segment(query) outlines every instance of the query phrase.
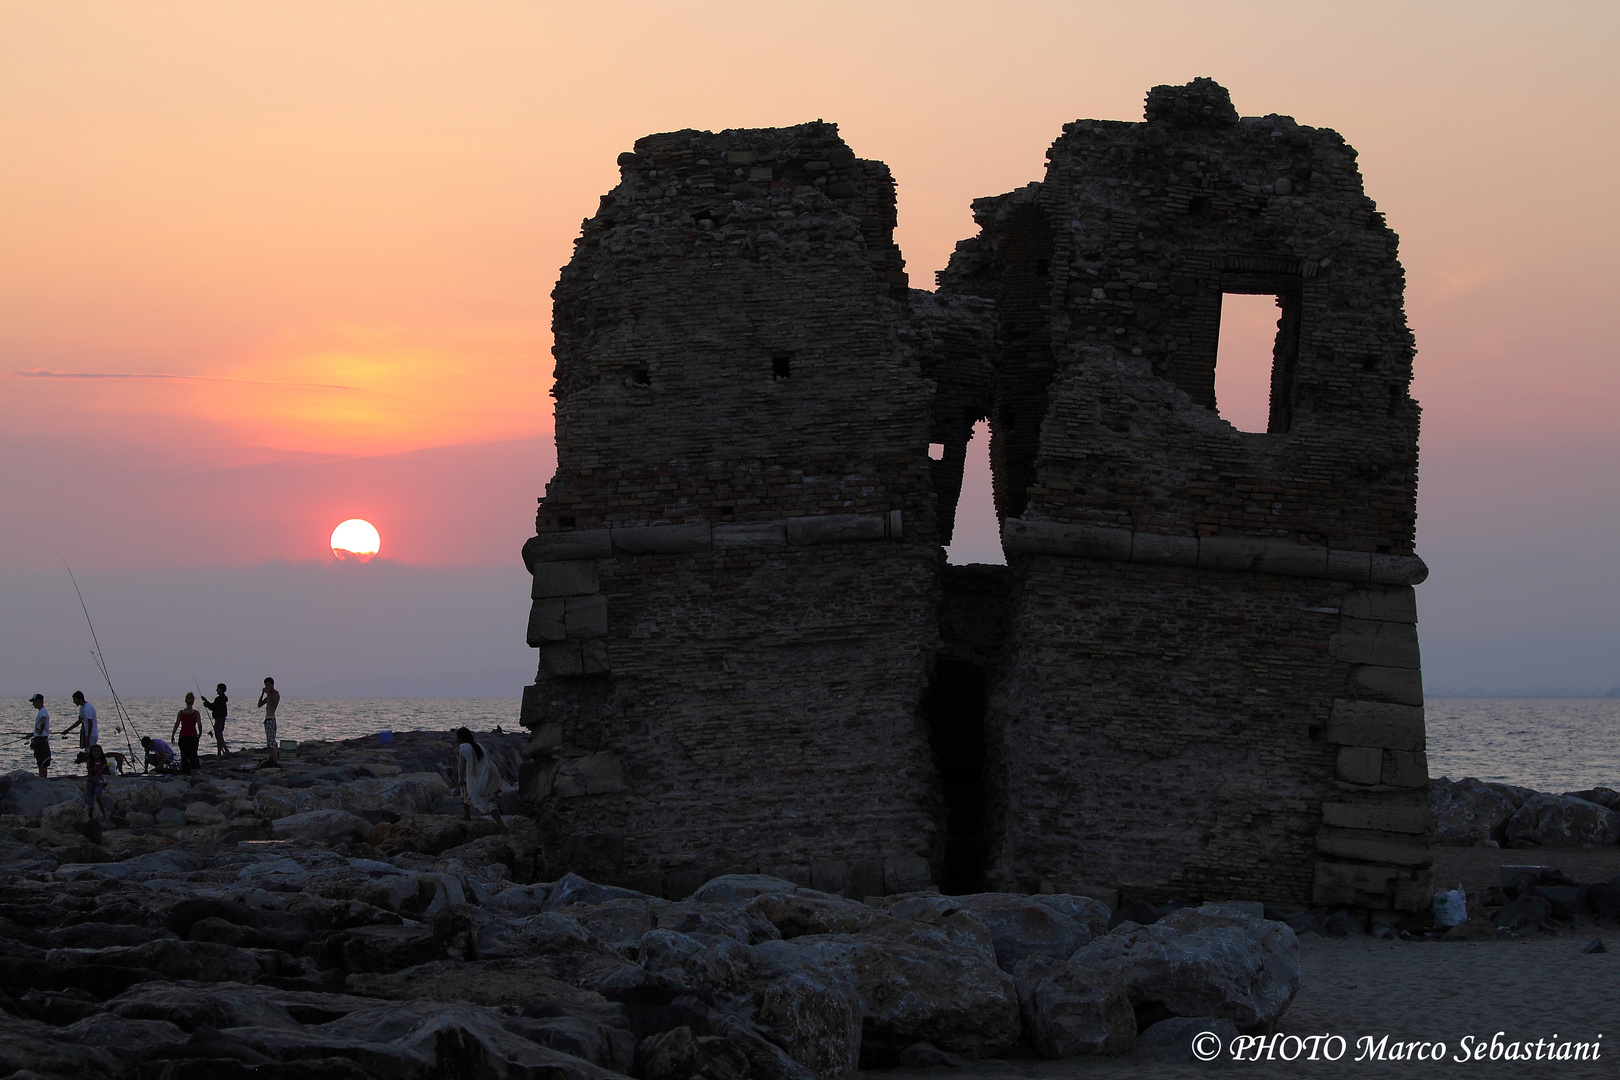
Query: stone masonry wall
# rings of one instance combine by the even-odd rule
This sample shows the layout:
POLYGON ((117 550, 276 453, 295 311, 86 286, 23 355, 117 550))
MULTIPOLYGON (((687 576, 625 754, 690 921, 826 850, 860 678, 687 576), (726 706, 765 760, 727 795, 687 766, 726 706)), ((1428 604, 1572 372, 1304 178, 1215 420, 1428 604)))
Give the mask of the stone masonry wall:
POLYGON ((992 763, 993 880, 1018 887, 1115 888, 1146 898, 1248 896, 1406 911, 1427 903, 1421 687, 1409 587, 1427 574, 1413 551, 1418 407, 1407 397, 1412 351, 1393 236, 1361 189, 1352 151, 1336 134, 1277 117, 1239 119, 1221 87, 1202 81, 1152 91, 1143 123, 1076 121, 1053 146, 1043 183, 974 204, 982 234, 959 248, 941 289, 1007 296, 1009 281, 1042 279, 1054 376, 1002 366, 996 424, 1006 425, 1005 402, 1045 401, 1037 440, 1015 425, 1004 440, 1031 480, 1020 514, 1002 513, 1016 596, 1007 675, 994 689, 987 728, 992 763), (1268 431, 1243 433, 1220 417, 1213 378, 1222 294, 1271 293, 1280 303, 1268 431), (1371 607, 1391 621, 1373 626, 1356 612, 1371 607), (1047 229, 1050 257, 1029 235, 1047 229), (1382 725, 1345 720, 1377 714, 1382 725))
POLYGON ((620 159, 621 179, 584 231, 555 291, 558 472, 541 503, 526 559, 536 575, 529 641, 540 650, 539 680, 525 695, 524 723, 534 729, 523 794, 541 804, 549 865, 676 895, 722 870, 764 868, 823 888, 868 893, 925 882, 936 831, 938 791, 917 712, 938 634, 933 600, 939 558, 929 491, 930 387, 911 343, 905 275, 892 239, 895 194, 885 166, 856 159, 830 123, 788 129, 676 133, 644 139, 620 159))
POLYGON ((541 814, 548 866, 677 896, 714 872, 761 870, 855 896, 920 887, 1049 889, 1153 900, 1237 897, 1410 913, 1428 904, 1426 774, 1414 586, 1428 573, 1413 551, 1419 410, 1408 394, 1413 354, 1394 235, 1362 190, 1354 152, 1337 134, 1278 116, 1239 118, 1224 88, 1201 80, 1149 92, 1144 122, 1077 121, 1064 127, 1041 181, 972 204, 979 234, 961 243, 933 293, 909 289, 894 239, 895 186, 883 164, 857 159, 831 125, 649 136, 620 158, 621 181, 588 221, 555 291, 559 466, 523 555, 535 578, 529 636, 541 663, 523 704, 530 741, 522 791, 541 814), (1270 294, 1279 310, 1267 431, 1243 433, 1221 417, 1214 376, 1223 295, 1270 294), (1007 569, 981 572, 944 567, 971 428, 986 417, 1007 569))

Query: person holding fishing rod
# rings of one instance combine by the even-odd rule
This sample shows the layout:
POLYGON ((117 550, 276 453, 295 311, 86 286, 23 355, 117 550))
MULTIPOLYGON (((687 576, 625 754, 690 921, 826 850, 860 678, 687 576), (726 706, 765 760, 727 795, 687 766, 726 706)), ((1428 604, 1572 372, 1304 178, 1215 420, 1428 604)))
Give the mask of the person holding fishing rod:
POLYGON ((80 730, 80 750, 87 751, 91 746, 99 744, 99 726, 97 713, 94 706, 88 702, 82 691, 75 691, 72 696, 72 700, 77 707, 77 719, 63 731, 64 738, 76 729, 80 730))
POLYGON ((52 759, 50 747, 50 715, 45 706, 44 695, 37 693, 30 698, 30 704, 37 709, 30 745, 36 759, 39 777, 45 778, 52 759))
POLYGON ((230 754, 223 734, 227 718, 228 706, 227 688, 225 683, 218 683, 216 689, 216 697, 212 700, 199 695, 202 705, 208 709, 211 715, 213 732, 216 742, 216 752, 221 758, 230 754))

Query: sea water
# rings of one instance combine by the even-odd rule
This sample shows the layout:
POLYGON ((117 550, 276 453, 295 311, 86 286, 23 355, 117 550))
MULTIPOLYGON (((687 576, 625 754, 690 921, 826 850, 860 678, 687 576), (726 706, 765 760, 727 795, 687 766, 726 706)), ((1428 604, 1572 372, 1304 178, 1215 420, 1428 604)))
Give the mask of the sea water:
MULTIPOLYGON (((1426 711, 1430 776, 1475 777, 1556 793, 1602 786, 1620 788, 1620 699, 1510 699, 1440 698, 1429 700, 1426 711)), ((435 699, 289 698, 284 699, 278 715, 279 738, 302 741, 349 739, 393 731, 517 728, 519 699, 435 699)), ((31 729, 33 710, 25 700, 0 698, 0 715, 12 717, 12 732, 0 745, 0 772, 35 767, 26 736, 31 729)), ((168 738, 182 701, 170 698, 123 699, 134 726, 131 743, 139 733, 168 738)), ((251 698, 233 700, 225 737, 232 750, 263 751, 262 710, 251 709, 251 698)), ((76 716, 72 702, 65 699, 47 701, 52 716, 54 776, 83 772, 72 760, 77 751, 77 733, 64 740, 58 736, 76 716)), ((99 711, 104 749, 128 752, 110 700, 92 697, 99 711)), ((200 752, 212 753, 211 721, 203 709, 204 733, 200 752)))

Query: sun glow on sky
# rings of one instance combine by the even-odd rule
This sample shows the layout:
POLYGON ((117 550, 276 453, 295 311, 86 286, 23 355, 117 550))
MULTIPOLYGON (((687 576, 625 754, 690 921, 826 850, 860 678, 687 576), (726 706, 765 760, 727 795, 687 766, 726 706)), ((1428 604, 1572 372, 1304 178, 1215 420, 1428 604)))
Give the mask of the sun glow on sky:
POLYGON ((363 563, 368 561, 380 551, 380 533, 371 523, 362 519, 354 518, 345 520, 336 526, 331 535, 330 543, 333 555, 343 562, 352 559, 363 563))

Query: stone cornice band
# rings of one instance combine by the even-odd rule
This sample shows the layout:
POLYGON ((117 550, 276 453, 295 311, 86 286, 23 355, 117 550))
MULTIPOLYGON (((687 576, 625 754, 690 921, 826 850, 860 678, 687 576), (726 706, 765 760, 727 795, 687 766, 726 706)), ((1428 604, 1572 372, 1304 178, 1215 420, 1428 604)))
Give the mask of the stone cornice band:
POLYGON ((1247 572, 1384 585, 1418 585, 1428 577, 1428 569, 1420 557, 1339 550, 1278 540, 1227 536, 1201 537, 1173 536, 1122 529, 1009 518, 1003 523, 1003 548, 1009 553, 1042 554, 1123 562, 1247 572))
POLYGON ((902 540, 902 511, 892 510, 882 514, 841 514, 804 516, 754 522, 714 524, 704 523, 620 527, 537 534, 524 543, 523 560, 532 573, 536 563, 657 554, 699 554, 732 549, 775 549, 855 542, 902 540))

